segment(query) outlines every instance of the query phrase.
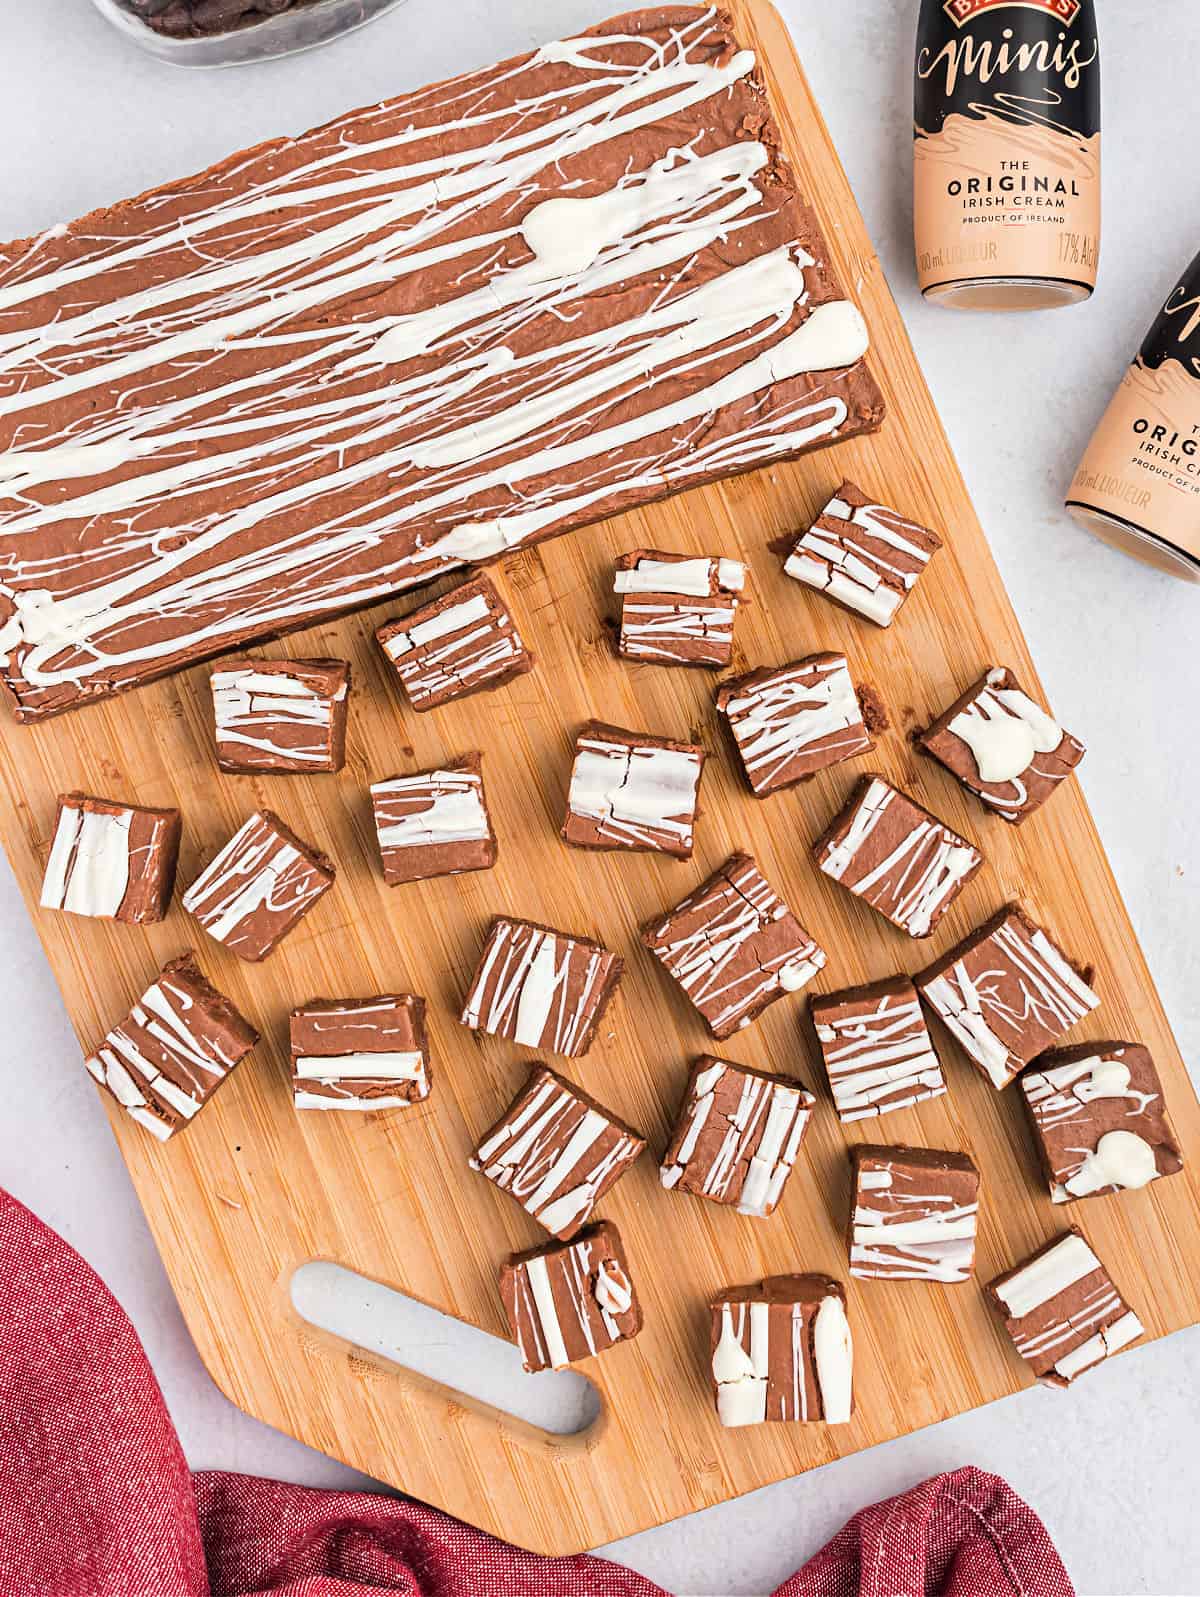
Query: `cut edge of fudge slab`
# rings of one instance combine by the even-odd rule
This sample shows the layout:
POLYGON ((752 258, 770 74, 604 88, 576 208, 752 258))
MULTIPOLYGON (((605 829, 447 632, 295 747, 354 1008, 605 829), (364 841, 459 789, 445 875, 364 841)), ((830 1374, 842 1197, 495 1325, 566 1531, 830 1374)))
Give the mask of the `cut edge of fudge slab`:
POLYGON ((722 556, 701 556, 641 547, 618 556, 614 564, 614 590, 620 601, 616 648, 619 656, 638 663, 716 670, 726 667, 732 660, 737 611, 746 600, 745 591, 749 568, 745 562, 722 556), (661 646, 640 648, 626 635, 626 610, 631 600, 635 609, 640 598, 650 612, 682 611, 685 622, 706 612, 728 618, 718 634, 701 621, 698 635, 685 627, 672 641, 669 626, 660 627, 661 646), (621 578, 636 570, 643 561, 665 566, 706 564, 709 568, 708 591, 675 592, 668 587, 621 587, 621 578))
POLYGON ((914 1280, 948 1285, 963 1284, 973 1278, 975 1270, 981 1173, 973 1158, 960 1150, 931 1149, 904 1144, 864 1143, 850 1148, 851 1200, 846 1236, 850 1275, 860 1280, 914 1280), (864 1179, 873 1173, 863 1168, 871 1162, 923 1172, 932 1177, 947 1173, 972 1181, 970 1211, 958 1228, 962 1234, 947 1236, 938 1230, 937 1216, 921 1221, 870 1227, 874 1241, 897 1253, 895 1268, 864 1268, 857 1255, 866 1237, 859 1239, 859 1199, 864 1191, 883 1190, 883 1184, 867 1184, 864 1179), (920 1233, 918 1226, 933 1227, 933 1236, 920 1233), (955 1248, 954 1243, 967 1243, 966 1249, 955 1248), (904 1243, 908 1243, 908 1259, 904 1259, 904 1243), (943 1251, 939 1257, 935 1249, 939 1243, 943 1251))
POLYGON ((524 643, 508 603, 485 572, 479 571, 411 612, 377 627, 375 636, 403 690, 410 708, 421 714, 479 693, 495 691, 533 669, 537 659, 524 643), (406 656, 447 634, 439 633, 436 625, 443 616, 476 600, 483 600, 490 633, 500 636, 509 631, 511 647, 507 663, 478 672, 478 681, 464 682, 461 663, 446 662, 437 669, 444 683, 415 694, 413 685, 422 679, 418 668, 411 684, 401 667, 406 656), (395 640, 419 629, 435 629, 407 649, 394 652, 395 640))
MULTIPOLYGON (((610 1221, 598 1221, 566 1241, 553 1240, 510 1257, 499 1269, 500 1290, 512 1338, 520 1349, 525 1369, 532 1374, 547 1368, 561 1369, 591 1357, 600 1356, 620 1343, 637 1337, 644 1325, 643 1313, 619 1231, 610 1221), (571 1327, 578 1331, 582 1345, 573 1351, 560 1317, 555 1315, 553 1324, 548 1323, 553 1302, 548 1261, 587 1252, 586 1302, 594 1303, 599 1326, 585 1325, 577 1313, 571 1327), (603 1346, 596 1345, 595 1329, 605 1330, 608 1339, 603 1346), (523 1336, 523 1308, 529 1320, 530 1338, 523 1336), (519 1295, 522 1281, 527 1291, 523 1302, 519 1295), (597 1268, 591 1268, 597 1254, 597 1268)), ((577 1283, 582 1281, 582 1270, 576 1271, 577 1283)))
POLYGON ((711 1297, 710 1366, 714 1405, 722 1427, 737 1428, 760 1423, 848 1423, 854 1416, 853 1339, 847 1313, 847 1293, 841 1281, 818 1271, 768 1277, 756 1285, 728 1288, 711 1297), (787 1392, 807 1398, 806 1373, 810 1373, 821 1412, 813 1416, 769 1414, 771 1380, 769 1314, 754 1316, 754 1305, 814 1307, 799 1371, 795 1366, 795 1355, 801 1344, 794 1329, 786 1344, 791 1350, 790 1380, 785 1384, 784 1404, 787 1392), (735 1308, 749 1314, 752 1349, 756 1330, 767 1330, 767 1347, 755 1350, 757 1358, 742 1347, 741 1334, 732 1323, 735 1308))
POLYGON ((345 767, 349 696, 352 683, 352 666, 348 660, 317 656, 294 659, 260 659, 241 655, 219 660, 210 668, 209 683, 213 704, 214 742, 218 767, 225 774, 252 775, 336 774, 345 767), (222 723, 217 679, 240 674, 266 678, 283 677, 307 683, 314 698, 328 704, 327 736, 321 739, 329 752, 311 759, 283 747, 270 747, 239 756, 239 739, 229 737, 229 720, 222 723), (316 684, 319 678, 325 678, 323 689, 316 684))
POLYGON ((108 919, 124 924, 150 924, 164 921, 174 892, 182 830, 181 813, 177 807, 152 807, 111 800, 75 789, 57 796, 54 828, 39 895, 39 907, 92 918, 108 919), (117 820, 127 815, 131 818, 129 827, 121 829, 125 840, 118 857, 104 847, 80 861, 79 850, 84 823, 82 819, 70 837, 63 827, 66 814, 105 816, 117 820), (136 819, 146 817, 152 835, 136 850, 129 846, 136 819), (88 864, 97 865, 105 872, 105 881, 89 880, 88 864), (148 854, 135 876, 130 867, 139 853, 148 854), (86 866, 77 891, 73 891, 79 864, 86 866), (126 907, 131 893, 138 894, 134 903, 126 907), (114 867, 122 867, 113 878, 114 867))
POLYGON ((425 1101, 431 1094, 433 1078, 425 1019, 426 1003, 419 995, 407 993, 383 993, 361 998, 335 999, 313 998, 289 1012, 289 1052, 294 1105, 297 1110, 378 1112, 406 1108, 425 1101), (415 1047, 407 1052, 419 1055, 419 1071, 411 1075, 332 1071, 326 1076, 302 1077, 297 1069, 301 1059, 326 1060, 332 1065, 349 1060, 362 1060, 374 1057, 396 1058, 397 1050, 360 1049, 347 1053, 304 1052, 297 1044, 297 1022, 320 1015, 353 1017, 384 1009, 408 1016, 415 1047), (330 1093, 315 1092, 305 1083, 311 1079, 336 1090, 330 1093), (373 1097, 373 1086, 382 1089, 373 1097), (344 1095, 339 1095, 338 1087, 344 1087, 344 1095))
POLYGON ((1009 823, 1019 825, 1036 813, 1078 766, 1086 752, 1085 745, 1058 724, 1039 702, 1026 693, 1009 667, 988 667, 951 705, 914 739, 918 750, 936 760, 988 809, 1009 823), (1021 726, 1016 750, 999 750, 1010 755, 1006 770, 1011 770, 1012 759, 1027 754, 1026 764, 1010 776, 983 777, 974 747, 952 724, 961 716, 969 717, 972 708, 983 694, 1014 694, 1025 713, 1018 717, 1007 714, 996 724, 985 714, 977 718, 985 725, 1005 724, 1012 738, 1013 726, 1021 726), (1036 793, 1025 779, 1032 768, 1037 779, 1036 793), (1046 768, 1035 765, 1040 758, 1046 768))
MULTIPOLYGON (((809 1009, 837 1118, 844 1124, 874 1118, 945 1095, 948 1090, 944 1073, 913 980, 904 973, 869 983, 809 997, 809 1009), (847 1080, 841 1093, 831 1066, 829 1048, 837 1039, 822 1036, 822 1029, 829 1030, 831 1014, 853 1004, 880 1005, 893 998, 903 1002, 904 1012, 912 1011, 914 1019, 905 1031, 915 1044, 923 1041, 924 1047, 900 1060, 886 1059, 857 1071, 844 1070, 836 1073, 847 1080), (843 1101, 898 1083, 911 1089, 909 1095, 888 1103, 886 1095, 869 1104, 855 1103, 843 1108, 843 1101), (868 1076, 855 1093, 847 1090, 860 1075, 868 1076), (880 1070, 886 1071, 891 1080, 873 1080, 880 1070), (893 1076, 906 1061, 911 1068, 893 1076)), ((896 1045, 889 1041, 892 1022, 877 1045, 890 1053, 896 1045)), ((865 1018, 856 1022, 860 1027, 865 1024, 865 1018)))
MULTIPOLYGON (((707 754, 702 745, 629 730, 593 718, 583 725, 576 734, 565 818, 559 834, 568 846, 596 852, 655 852, 679 859, 690 859, 694 849, 694 831, 699 812, 699 796, 707 754), (695 778, 685 823, 682 809, 648 820, 635 814, 618 822, 607 792, 603 795, 607 805, 607 819, 602 815, 599 820, 573 807, 579 796, 576 783, 585 741, 613 744, 631 751, 648 750, 658 754, 676 754, 695 764, 695 778), (630 832, 632 841, 616 837, 602 841, 606 828, 621 827, 630 832), (677 825, 681 835, 672 843, 672 825, 677 825), (655 841, 653 833, 663 834, 663 841, 655 841), (589 841, 583 833, 595 834, 589 841)), ((628 764, 622 789, 633 788, 632 772, 628 764)), ((683 795, 663 788, 669 800, 683 795)))
POLYGON ((483 776, 481 752, 474 751, 436 767, 409 774, 394 775, 371 784, 369 789, 377 850, 385 883, 390 887, 493 868, 499 856, 499 848, 483 776), (478 796, 487 830, 486 836, 410 845, 385 843, 380 828, 380 803, 397 784, 419 785, 425 780, 445 776, 464 776, 478 778, 478 796), (438 869, 438 861, 448 849, 460 851, 456 857, 462 862, 438 869))

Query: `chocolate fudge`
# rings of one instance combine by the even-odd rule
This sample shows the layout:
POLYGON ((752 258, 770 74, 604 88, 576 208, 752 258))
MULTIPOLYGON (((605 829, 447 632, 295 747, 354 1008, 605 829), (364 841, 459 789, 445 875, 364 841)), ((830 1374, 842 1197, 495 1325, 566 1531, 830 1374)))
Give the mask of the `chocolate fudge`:
POLYGON ((928 1031, 915 987, 908 977, 898 976, 872 984, 809 998, 809 1006, 837 1112, 842 1123, 875 1117, 944 1095, 947 1089, 941 1066, 928 1031))
POLYGON ((644 1139, 607 1109, 545 1065, 538 1065, 499 1121, 482 1137, 469 1161, 471 1169, 482 1174, 517 1201, 541 1225, 559 1240, 568 1240, 587 1224, 597 1203, 645 1149, 644 1139))
POLYGON ((423 998, 408 994, 387 994, 363 999, 315 1000, 290 1012, 289 1022, 294 1104, 298 1110, 377 1111, 407 1107, 428 1097, 432 1087, 423 998))
POLYGON ((853 1414, 853 1344, 846 1312, 846 1293, 840 1282, 821 1274, 799 1274, 767 1278, 761 1285, 725 1290, 712 1301, 711 1370, 717 1415, 722 1425, 731 1428, 766 1422, 804 1422, 847 1423, 853 1414))
POLYGON ((256 1030, 240 1015, 231 1002, 206 982, 189 952, 168 963, 124 1019, 114 1026, 85 1062, 89 1073, 133 1119, 163 1142, 190 1123, 260 1038, 256 1030))
POLYGON ((525 1369, 531 1373, 550 1368, 560 1369, 603 1352, 638 1335, 644 1321, 619 1234, 614 1225, 601 1221, 567 1242, 553 1242, 513 1257, 500 1270, 500 1290, 513 1338, 522 1354, 525 1369))
POLYGON ((992 667, 916 739, 919 749, 937 760, 990 809, 1012 824, 1020 824, 1036 811, 1074 770, 1085 754, 1084 744, 1062 729, 1041 706, 1022 691, 1014 674, 1006 667, 992 667))
POLYGON ((702 747, 617 728, 598 721, 588 722, 578 734, 567 802, 567 814, 560 834, 569 845, 585 849, 663 852, 684 860, 692 854, 700 783, 706 754, 702 747))
POLYGON ((274 775, 336 772, 344 768, 351 669, 347 661, 331 659, 291 660, 241 659, 224 663, 210 674, 218 768, 228 773, 274 775))
POLYGON ((377 629, 377 639, 396 671, 414 710, 423 712, 480 691, 492 690, 533 669, 534 658, 524 645, 506 605, 487 576, 479 575, 420 609, 377 629))
POLYGON ((181 818, 178 809, 152 809, 74 792, 58 796, 54 834, 43 880, 40 902, 43 908, 131 924, 157 923, 166 917, 173 891, 181 832, 181 818))
POLYGON ((863 776, 846 805, 812 849, 820 869, 913 938, 925 938, 935 930, 960 892, 983 866, 983 856, 973 845, 879 775, 863 776))
POLYGON ((863 1279, 917 1280, 950 1284, 968 1281, 974 1272, 980 1176, 972 1160, 962 1153, 897 1146, 857 1145, 852 1151, 852 1210, 848 1239, 851 1276, 863 1279))
POLYGON ((812 1116, 815 1100, 796 1080, 707 1056, 698 1059, 692 1068, 677 1122, 661 1166, 662 1185, 734 1207, 743 1215, 770 1217, 779 1203, 812 1116))
POLYGON ((870 752, 874 746, 864 710, 844 655, 824 652, 779 668, 760 668, 721 686, 715 701, 734 741, 751 791, 759 798, 793 786, 825 768, 870 752))
POLYGON ((252 815, 224 846, 183 895, 182 906, 194 915, 210 936, 246 961, 257 962, 264 960, 335 882, 335 867, 322 853, 300 840, 271 810, 261 810, 252 815))
POLYGON ((1097 1007, 1100 1001, 1090 985, 1090 976, 1075 967, 1048 934, 1015 905, 1005 907, 948 954, 914 979, 920 994, 982 1072, 998 1089, 1006 1086, 1022 1068, 1097 1007))
POLYGON ((10 354, 0 384, 0 451, 10 463, 0 502, 0 660, 21 718, 44 716, 414 587, 452 570, 689 488, 878 428, 885 406, 866 365, 868 330, 831 270, 831 253, 786 164, 757 63, 720 9, 654 7, 616 17, 567 46, 553 46, 343 115, 304 135, 267 142, 194 177, 0 248, 0 339, 10 354))
POLYGON ((1121 1296, 1100 1261, 1081 1234, 1074 1227, 989 1284, 988 1295, 1019 1352, 1041 1383, 1065 1389, 1079 1376, 1132 1343, 1143 1334, 1143 1326, 1121 1296))
POLYGON ((587 1054, 600 1020, 619 983, 624 960, 596 942, 532 922, 497 916, 492 922, 460 1016, 462 1025, 529 1046, 574 1058, 587 1054))
POLYGON ((621 599, 618 652, 629 659, 671 665, 720 668, 731 663, 736 614, 746 582, 746 567, 742 562, 722 557, 698 557, 641 549, 617 558, 614 589, 621 599))
POLYGON ((640 939, 676 981, 700 1013, 717 1041, 747 1026, 775 1001, 804 987, 825 965, 826 955, 765 880, 752 857, 741 853, 731 856, 716 873, 673 908, 644 927, 640 939))
POLYGON ((1149 1050, 1139 1043, 1103 1040, 1045 1052, 1019 1078, 1053 1202, 1064 1203, 1096 1194, 1109 1194, 1143 1187, 1159 1177, 1180 1172, 1183 1158, 1166 1114, 1162 1085, 1149 1050))
POLYGON ((847 479, 826 506, 810 529, 800 536, 783 566, 788 575, 823 593, 839 605, 884 627, 889 626, 942 543, 936 532, 875 501, 847 479))
POLYGON ((389 886, 492 868, 499 853, 486 799, 480 754, 474 752, 441 768, 377 782, 370 787, 377 838, 384 877, 389 886))

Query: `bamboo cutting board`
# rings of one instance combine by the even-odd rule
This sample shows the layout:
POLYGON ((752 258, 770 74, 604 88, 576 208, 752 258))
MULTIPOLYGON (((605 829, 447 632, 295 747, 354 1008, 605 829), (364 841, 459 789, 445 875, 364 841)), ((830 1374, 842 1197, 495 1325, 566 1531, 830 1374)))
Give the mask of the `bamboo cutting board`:
MULTIPOLYGON (((1186 1156, 1200 1148, 1200 1111, 1076 782, 1022 830, 985 814, 941 768, 917 759, 907 739, 988 663, 1009 663, 1029 685, 1036 675, 861 220, 782 23, 766 0, 733 0, 741 35, 763 62, 802 192, 815 201, 842 280, 866 313, 891 414, 880 435, 687 495, 508 559, 499 577, 540 667, 498 693, 416 717, 402 706, 371 632, 404 603, 312 628, 263 653, 350 657, 355 673, 348 766, 339 777, 269 779, 220 777, 213 760, 206 668, 39 727, 4 727, 0 819, 6 846, 83 1044, 91 1047, 171 957, 194 945, 204 969, 264 1033, 264 1042, 188 1131, 163 1147, 116 1112, 112 1121, 194 1339, 217 1384, 238 1406, 327 1453, 529 1548, 562 1553, 617 1538, 1015 1392, 1028 1377, 975 1286, 850 1282, 858 1409, 852 1424, 721 1432, 709 1401, 707 1298, 719 1288, 795 1269, 846 1275, 847 1144, 881 1139, 969 1150, 985 1175, 978 1276, 987 1281, 1062 1227, 1044 1194, 1016 1092, 994 1093, 940 1031, 951 1095, 880 1121, 838 1126, 800 999, 782 1002, 725 1048, 729 1057, 802 1077, 819 1095, 818 1114, 779 1213, 764 1223, 659 1188, 656 1167, 692 1056, 709 1046, 698 1017, 637 944, 638 924, 677 900, 736 848, 746 848, 831 956, 817 991, 921 968, 1008 898, 1021 896, 1079 960, 1095 962, 1103 1005, 1076 1035, 1140 1038, 1154 1051, 1186 1156), (624 1233, 646 1312, 644 1334, 585 1367, 602 1395, 602 1417, 583 1435, 556 1438, 305 1326, 288 1301, 291 1272, 312 1258, 333 1260, 499 1335, 504 1331, 494 1275, 501 1256, 542 1239, 520 1208, 466 1168, 467 1152, 523 1079, 529 1052, 467 1032, 455 1020, 490 915, 501 910, 597 937, 627 957, 626 979, 591 1053, 567 1073, 649 1136, 652 1150, 601 1205, 624 1233), (858 678, 875 684, 894 721, 873 763, 982 847, 988 863, 930 942, 912 943, 815 871, 806 853, 863 768, 850 764, 762 804, 748 797, 715 725, 712 675, 618 662, 606 627, 613 556, 638 545, 742 557, 752 566, 751 601, 738 615, 736 670, 844 647, 858 678), (59 791, 74 788, 184 810, 183 884, 256 805, 268 804, 339 863, 338 885, 264 967, 246 966, 211 942, 176 904, 165 924, 142 931, 40 912, 36 906, 59 791), (593 715, 630 727, 703 741, 711 751, 695 860, 569 852, 558 840, 574 728, 593 715), (286 1069, 286 1013, 298 1001, 411 989, 429 1000, 434 1096, 414 1111, 365 1117, 294 1113, 286 1069), (856 620, 784 577, 770 543, 813 517, 845 474, 949 538, 890 633, 856 620), (367 791, 369 781, 436 763, 482 747, 502 858, 494 871, 388 891, 379 875, 367 791)), ((1153 1338, 1200 1320, 1200 1194, 1194 1162, 1180 1176, 1071 1210, 1153 1338)))

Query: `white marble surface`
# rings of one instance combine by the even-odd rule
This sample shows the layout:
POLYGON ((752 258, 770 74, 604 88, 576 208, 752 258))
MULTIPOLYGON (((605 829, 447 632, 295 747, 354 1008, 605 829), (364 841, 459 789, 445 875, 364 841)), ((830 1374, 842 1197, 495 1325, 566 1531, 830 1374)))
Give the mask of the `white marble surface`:
MULTIPOLYGON (((1200 592, 1150 572, 1090 541, 1059 512, 1060 494, 1092 425, 1165 289, 1200 244, 1200 170, 1191 159, 1200 17, 1194 0, 1104 0, 1107 213, 1100 293, 1084 308, 1016 319, 967 318, 925 307, 915 294, 911 261, 908 140, 914 0, 782 0, 1060 716, 1090 743, 1082 778, 1186 1055, 1200 1061, 1200 812, 1199 808, 1200 592)), ((1190 1467, 1200 1435, 1199 1338, 1187 1332, 1115 1363, 1066 1396, 1036 1391, 622 1544, 611 1551, 675 1592, 747 1594, 769 1591, 862 1504, 966 1461, 1002 1473, 1044 1513, 1082 1593, 1195 1593, 1200 1534, 1190 1467)), ((310 125, 349 107, 511 52, 619 9, 597 0, 413 0, 373 27, 315 55, 219 75, 176 73, 134 53, 80 0, 5 0, 0 9, 0 236, 20 236, 191 169, 265 136, 310 125)), ((66 1235, 108 1281, 140 1330, 192 1462, 333 1485, 356 1477, 236 1412, 210 1384, 191 1345, 8 870, 0 866, 0 1011, 6 1019, 0 1181, 66 1235)))

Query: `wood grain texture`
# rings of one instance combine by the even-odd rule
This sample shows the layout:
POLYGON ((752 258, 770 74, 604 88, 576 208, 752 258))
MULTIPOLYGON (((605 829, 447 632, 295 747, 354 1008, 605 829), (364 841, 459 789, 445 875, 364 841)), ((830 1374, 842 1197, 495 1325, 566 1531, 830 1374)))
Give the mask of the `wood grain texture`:
MULTIPOLYGON (((264 1033, 264 1042, 190 1129, 162 1147, 117 1113, 112 1121, 190 1328, 213 1379, 242 1408, 325 1452, 520 1544, 561 1553, 619 1537, 948 1417, 1019 1389, 1028 1377, 977 1287, 847 1281, 857 1350, 857 1413, 852 1425, 720 1430, 708 1396, 706 1299, 720 1288, 798 1269, 847 1276, 848 1144, 883 1138, 969 1151, 984 1174, 978 1273, 986 1281, 1062 1227, 1044 1192, 1016 1090, 995 1094, 941 1031, 950 1096, 877 1122, 838 1126, 801 999, 786 999, 718 1053, 800 1078, 819 1095, 814 1125, 778 1213, 764 1223, 658 1187, 657 1167, 692 1057, 710 1047, 698 1017, 636 941, 639 923, 677 900, 735 849, 746 848, 831 955, 815 991, 921 968, 1007 899, 1021 896, 1078 960, 1095 963, 1102 1006, 1075 1035, 1142 1039, 1157 1057, 1185 1157, 1200 1145, 1200 1111, 1079 790, 1071 782, 1022 830, 987 815, 940 767, 917 757, 907 738, 991 662, 1037 678, 865 230, 782 23, 766 0, 734 0, 741 33, 763 60, 802 191, 816 203, 842 279, 866 312, 891 415, 880 436, 684 496, 510 558, 497 574, 540 667, 500 692, 418 717, 404 707, 371 633, 400 603, 298 634, 266 655, 350 657, 355 672, 347 769, 337 778, 221 777, 213 756, 206 668, 39 727, 4 726, 0 808, 5 844, 83 1043, 91 1047, 171 957, 194 945, 204 970, 264 1033), (580 1437, 554 1438, 305 1327, 288 1303, 291 1271, 310 1258, 329 1258, 502 1335, 495 1271, 502 1255, 542 1239, 532 1220, 465 1165, 470 1148, 523 1079, 529 1052, 466 1032, 455 1018, 490 915, 500 910, 598 937, 628 959, 626 977, 590 1055, 563 1068, 651 1139, 651 1151, 601 1205, 624 1234, 647 1316, 645 1333, 585 1367, 604 1397, 602 1418, 580 1437), (750 602, 739 612, 733 673, 839 647, 882 697, 894 722, 872 763, 984 849, 987 864, 929 942, 914 944, 817 872, 807 852, 863 769, 852 763, 762 803, 751 799, 713 715, 715 675, 619 662, 610 647, 611 559, 634 546, 739 556, 751 564, 750 602), (161 927, 114 928, 36 909, 58 791, 76 788, 184 810, 183 883, 260 803, 338 860, 338 885, 263 967, 247 967, 208 939, 177 904, 161 927), (569 851, 558 841, 574 732, 589 717, 705 744, 710 750, 694 861, 569 851), (299 1001, 400 990, 426 996, 435 1074, 433 1097, 414 1110, 364 1117, 294 1113, 287 1075, 287 1011, 299 1001), (891 631, 884 634, 784 577, 770 542, 810 521, 844 474, 946 535, 947 543, 891 631), (495 871, 388 890, 378 868, 367 783, 443 762, 480 747, 501 850, 495 871)), ((1200 1276, 1194 1268, 1200 1199, 1196 1165, 1139 1193, 1091 1200, 1070 1210, 1154 1337, 1200 1320, 1200 1276)))

